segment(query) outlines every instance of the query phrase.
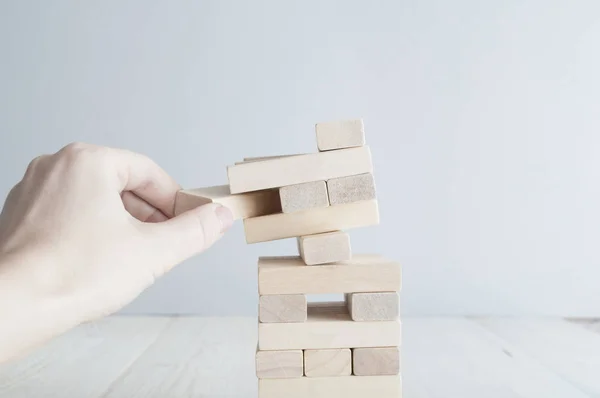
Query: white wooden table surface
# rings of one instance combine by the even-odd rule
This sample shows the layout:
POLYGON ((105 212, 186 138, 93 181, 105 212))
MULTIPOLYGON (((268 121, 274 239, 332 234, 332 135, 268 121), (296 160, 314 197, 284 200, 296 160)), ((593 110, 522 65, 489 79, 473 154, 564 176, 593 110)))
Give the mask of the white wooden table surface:
MULTIPOLYGON (((112 317, 93 324, 82 326, 51 342, 22 360, 0 366, 0 398, 58 397, 62 398, 181 397, 256 397, 257 385, 254 373, 254 355, 256 344, 256 320, 251 318, 137 317, 112 317)), ((533 319, 496 318, 403 318, 402 370, 404 398, 461 398, 562 397, 569 398, 600 397, 600 323, 589 321, 578 322, 549 318, 533 319)))

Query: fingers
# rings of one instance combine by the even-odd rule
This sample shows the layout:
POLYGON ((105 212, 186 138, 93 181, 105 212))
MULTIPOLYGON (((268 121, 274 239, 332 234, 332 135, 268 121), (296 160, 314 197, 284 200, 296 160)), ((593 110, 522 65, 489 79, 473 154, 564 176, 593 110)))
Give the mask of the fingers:
POLYGON ((81 143, 72 143, 59 150, 55 155, 64 160, 74 168, 82 169, 82 165, 103 171, 110 167, 115 171, 114 178, 118 192, 131 191, 138 197, 159 210, 168 217, 173 217, 174 205, 176 194, 180 187, 166 172, 147 156, 126 150, 99 146, 81 143))
POLYGON ((233 223, 233 217, 230 210, 218 204, 208 204, 191 210, 162 223, 144 225, 147 241, 153 243, 146 246, 152 248, 152 263, 157 265, 153 271, 156 277, 160 276, 169 271, 172 267, 193 256, 206 250, 222 237, 224 232, 230 228, 233 223))
POLYGON ((46 163, 52 157, 49 155, 43 155, 39 156, 35 157, 37 158, 32 159, 28 166, 26 170, 25 175, 31 174, 35 169, 46 163))
POLYGON ((117 168, 118 179, 120 191, 131 191, 139 198, 143 200, 160 211, 169 218, 173 216, 175 199, 177 192, 182 188, 165 171, 149 158, 140 154, 120 149, 111 149, 107 153, 111 163, 117 168))
POLYGON ((141 199, 133 193, 129 191, 124 191, 121 195, 122 200, 125 208, 131 215, 140 221, 145 222, 160 222, 168 220, 168 217, 164 215, 161 211, 152 206, 145 201, 141 199))

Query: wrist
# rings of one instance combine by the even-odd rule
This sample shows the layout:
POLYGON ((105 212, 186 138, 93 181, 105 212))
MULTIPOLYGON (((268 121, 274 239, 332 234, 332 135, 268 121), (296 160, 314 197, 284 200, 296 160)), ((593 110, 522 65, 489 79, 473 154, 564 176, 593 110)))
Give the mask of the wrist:
POLYGON ((0 317, 2 324, 0 331, 0 362, 5 361, 24 354, 68 329, 74 321, 69 319, 70 314, 65 310, 67 299, 58 295, 49 293, 48 289, 44 289, 44 276, 38 271, 51 268, 50 264, 44 264, 40 268, 40 262, 50 263, 50 257, 31 251, 17 251, 6 254, 0 254, 0 317))

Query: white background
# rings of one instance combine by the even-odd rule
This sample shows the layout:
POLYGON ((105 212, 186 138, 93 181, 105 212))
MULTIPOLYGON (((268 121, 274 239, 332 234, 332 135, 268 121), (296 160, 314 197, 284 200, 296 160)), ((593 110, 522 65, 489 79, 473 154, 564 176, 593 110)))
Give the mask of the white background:
MULTIPOLYGON (((3 198, 22 175, 31 157, 54 151, 73 140, 133 149, 151 156, 186 187, 226 183, 226 166, 244 157, 315 151, 314 122, 362 116, 373 153, 382 220, 381 226, 351 231, 354 252, 379 252, 404 264, 403 313, 412 315, 449 314, 520 314, 600 316, 600 3, 596 1, 516 0, 306 1, 14 1, 0 1, 0 194, 3 198)), ((211 251, 179 266, 124 311, 130 313, 194 313, 208 315, 251 315, 256 313, 256 257, 295 253, 293 240, 246 246, 240 223, 211 251)))

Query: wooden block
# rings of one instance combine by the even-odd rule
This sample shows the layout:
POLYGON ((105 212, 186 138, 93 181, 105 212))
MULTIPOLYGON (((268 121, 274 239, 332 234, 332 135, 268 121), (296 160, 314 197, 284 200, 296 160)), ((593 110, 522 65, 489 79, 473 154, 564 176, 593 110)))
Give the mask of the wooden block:
POLYGON ((380 376, 364 377, 346 376, 344 377, 302 378, 282 380, 268 380, 264 379, 258 381, 259 394, 258 398, 363 398, 367 397, 380 398, 401 398, 402 392, 402 384, 400 376, 380 376))
POLYGON ((268 189, 314 181, 326 180, 339 177, 372 172, 371 152, 368 146, 347 149, 336 151, 291 156, 248 162, 228 167, 228 175, 231 193, 240 193, 268 189))
POLYGON ((350 239, 347 233, 340 231, 312 235, 302 236, 298 238, 298 246, 300 255, 306 265, 316 265, 350 260, 352 256, 351 251, 350 239))
POLYGON ((246 240, 248 244, 302 236, 375 225, 379 224, 379 211, 377 201, 364 201, 343 205, 318 208, 291 213, 282 213, 244 219, 244 225, 246 240))
POLYGON ((305 376, 310 377, 350 376, 352 373, 352 354, 350 349, 327 349, 323 350, 304 350, 304 366, 305 376))
POLYGON ((359 147, 365 145, 365 136, 363 120, 359 119, 356 120, 335 121, 329 122, 317 123, 315 127, 317 140, 317 146, 320 151, 325 151, 353 147, 359 147))
POLYGON ((258 191, 241 194, 231 194, 228 185, 217 186, 178 191, 176 197, 174 214, 178 215, 193 208, 210 203, 219 203, 229 208, 232 212, 235 219, 241 219, 251 217, 256 217, 281 212, 281 205, 278 190, 272 190, 258 191))
POLYGON ((353 373, 357 376, 371 376, 392 375, 396 375, 400 374, 400 351, 398 347, 378 347, 376 348, 357 348, 353 350, 353 373))
POLYGON ((304 373, 303 362, 303 350, 288 350, 286 351, 257 351, 256 356, 256 374, 259 379, 281 379, 302 377, 304 373))
POLYGON ((376 199, 376 191, 374 179, 372 172, 358 175, 343 177, 327 180, 327 186, 331 205, 338 205, 350 203, 367 200, 372 200, 376 199))
POLYGON ((295 294, 291 295, 275 295, 261 296, 259 300, 259 322, 264 323, 291 322, 305 322, 307 318, 307 300, 305 295, 301 294, 295 294))
POLYGON ((389 321, 399 318, 399 296, 397 292, 377 292, 375 293, 351 293, 346 295, 348 307, 351 318, 355 321, 389 321))
POLYGON ((305 323, 259 323, 258 328, 258 344, 260 350, 324 349, 373 347, 388 346, 400 346, 400 320, 383 322, 353 322, 349 315, 345 303, 321 303, 322 305, 309 304, 308 317, 305 323))
POLYGON ((289 213, 321 207, 325 207, 329 206, 327 186, 325 181, 316 181, 282 187, 279 190, 281 206, 283 213, 289 213))
POLYGON ((283 294, 329 294, 356 292, 378 292, 401 291, 401 268, 400 264, 377 255, 354 254, 351 260, 325 265, 306 266, 299 256, 279 257, 260 257, 258 263, 258 289, 260 295, 283 294))

